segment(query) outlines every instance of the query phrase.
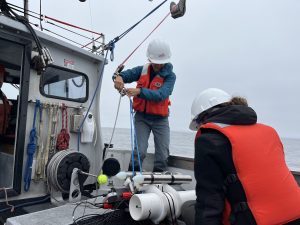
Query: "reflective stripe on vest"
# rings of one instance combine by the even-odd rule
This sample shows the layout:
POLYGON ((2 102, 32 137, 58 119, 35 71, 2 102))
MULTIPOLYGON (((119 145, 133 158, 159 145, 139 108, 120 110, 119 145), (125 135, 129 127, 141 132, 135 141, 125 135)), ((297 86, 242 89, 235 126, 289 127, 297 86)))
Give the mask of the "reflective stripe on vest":
MULTIPOLYGON (((169 104, 169 98, 159 102, 151 101, 147 101, 143 99, 138 97, 134 97, 133 100, 133 107, 135 111, 144 112, 148 114, 151 114, 163 116, 168 116, 169 112, 168 108, 169 104)), ((164 83, 164 79, 160 76, 156 75, 150 83, 150 64, 145 64, 142 70, 141 76, 137 82, 137 88, 146 88, 152 90, 157 90, 162 87, 164 83)))
POLYGON ((230 141, 232 148, 232 156, 235 168, 246 195, 248 205, 258 225, 275 225, 284 224, 300 218, 300 189, 295 179, 285 163, 283 147, 276 131, 272 128, 262 124, 258 124, 246 126, 240 125, 229 125, 225 127, 221 127, 216 124, 208 123, 201 126, 200 129, 208 128, 217 130, 225 135, 230 141))

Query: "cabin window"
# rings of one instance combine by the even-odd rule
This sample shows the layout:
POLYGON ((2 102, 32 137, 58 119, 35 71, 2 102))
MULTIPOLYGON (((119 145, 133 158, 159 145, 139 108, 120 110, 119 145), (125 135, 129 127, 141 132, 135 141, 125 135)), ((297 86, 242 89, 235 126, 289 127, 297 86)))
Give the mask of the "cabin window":
POLYGON ((63 67, 59 67, 54 65, 49 65, 46 69, 42 74, 40 88, 40 92, 45 96, 53 98, 61 99, 78 102, 85 102, 88 97, 88 78, 86 74, 76 71, 68 69, 63 67))

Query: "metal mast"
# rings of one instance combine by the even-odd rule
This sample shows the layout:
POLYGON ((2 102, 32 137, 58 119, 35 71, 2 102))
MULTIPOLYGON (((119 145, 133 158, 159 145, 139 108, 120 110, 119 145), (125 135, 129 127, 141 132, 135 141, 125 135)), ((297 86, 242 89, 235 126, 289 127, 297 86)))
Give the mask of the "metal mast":
POLYGON ((28 1, 30 0, 24 0, 24 16, 26 19, 30 19, 28 17, 28 1))

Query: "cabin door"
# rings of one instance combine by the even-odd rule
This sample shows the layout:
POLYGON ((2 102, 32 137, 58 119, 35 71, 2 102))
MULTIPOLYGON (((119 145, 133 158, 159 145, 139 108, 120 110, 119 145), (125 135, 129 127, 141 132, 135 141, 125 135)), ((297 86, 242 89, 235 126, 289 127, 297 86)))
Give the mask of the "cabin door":
POLYGON ((31 52, 31 42, 10 36, 0 33, 0 106, 0 198, 5 197, 5 193, 3 190, 4 187, 8 196, 12 196, 20 194, 21 190, 22 171, 23 163, 23 157, 25 146, 24 140, 25 136, 26 118, 28 95, 28 85, 30 69, 29 63, 31 52))

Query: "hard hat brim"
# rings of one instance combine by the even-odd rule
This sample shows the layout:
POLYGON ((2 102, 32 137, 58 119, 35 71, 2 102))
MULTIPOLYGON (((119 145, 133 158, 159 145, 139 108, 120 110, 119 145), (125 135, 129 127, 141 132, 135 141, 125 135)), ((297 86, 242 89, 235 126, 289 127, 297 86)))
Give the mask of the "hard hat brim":
POLYGON ((149 61, 154 64, 165 64, 170 62, 170 59, 157 60, 148 58, 149 61))
POLYGON ((197 131, 198 129, 198 123, 197 123, 195 118, 190 122, 189 127, 190 130, 197 131))

